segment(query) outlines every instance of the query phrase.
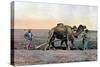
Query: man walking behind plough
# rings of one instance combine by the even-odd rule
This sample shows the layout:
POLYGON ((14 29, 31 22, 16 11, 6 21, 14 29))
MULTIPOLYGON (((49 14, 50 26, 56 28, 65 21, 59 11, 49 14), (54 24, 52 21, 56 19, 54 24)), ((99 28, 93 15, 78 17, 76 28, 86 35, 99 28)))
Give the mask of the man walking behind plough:
POLYGON ((24 33, 24 40, 25 38, 24 44, 25 46, 24 47, 25 49, 29 49, 30 43, 31 43, 33 34, 32 33, 30 29, 24 33))

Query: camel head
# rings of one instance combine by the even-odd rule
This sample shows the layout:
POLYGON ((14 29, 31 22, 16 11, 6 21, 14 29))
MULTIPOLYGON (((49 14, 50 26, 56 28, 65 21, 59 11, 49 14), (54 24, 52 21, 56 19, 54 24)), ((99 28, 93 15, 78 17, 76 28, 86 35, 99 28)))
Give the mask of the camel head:
POLYGON ((84 25, 79 25, 76 31, 75 35, 76 39, 80 33, 81 34, 86 28, 86 26, 84 25))

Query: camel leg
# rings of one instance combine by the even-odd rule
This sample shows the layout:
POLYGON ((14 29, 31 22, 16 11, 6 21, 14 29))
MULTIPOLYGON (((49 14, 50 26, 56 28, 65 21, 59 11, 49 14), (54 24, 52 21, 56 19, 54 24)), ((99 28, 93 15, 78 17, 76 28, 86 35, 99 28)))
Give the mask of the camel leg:
POLYGON ((75 48, 74 41, 74 39, 71 39, 72 48, 75 48))
POLYGON ((56 37, 52 37, 49 42, 49 48, 50 50, 50 46, 51 44, 53 48, 55 48, 53 40, 54 42, 55 38, 56 37))
POLYGON ((46 51, 48 47, 48 44, 45 44, 45 46, 44 50, 46 51))
POLYGON ((70 41, 68 40, 67 42, 68 46, 68 50, 72 49, 70 47, 70 41))
POLYGON ((67 39, 64 40, 66 45, 66 49, 70 50, 70 48, 68 44, 67 39))
POLYGON ((64 41, 65 40, 61 40, 61 47, 63 45, 64 41))

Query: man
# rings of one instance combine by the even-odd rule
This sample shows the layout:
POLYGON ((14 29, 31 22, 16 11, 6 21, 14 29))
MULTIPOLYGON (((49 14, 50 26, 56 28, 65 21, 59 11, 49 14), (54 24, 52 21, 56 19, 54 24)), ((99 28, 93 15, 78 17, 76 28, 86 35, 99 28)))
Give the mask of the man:
POLYGON ((29 49, 30 43, 31 43, 33 34, 32 33, 30 29, 28 31, 24 33, 25 43, 24 41, 25 46, 24 47, 25 49, 29 49))
POLYGON ((89 43, 88 39, 89 39, 88 33, 88 29, 86 29, 82 36, 83 38, 82 42, 83 46, 84 51, 85 50, 88 49, 88 41, 89 43))

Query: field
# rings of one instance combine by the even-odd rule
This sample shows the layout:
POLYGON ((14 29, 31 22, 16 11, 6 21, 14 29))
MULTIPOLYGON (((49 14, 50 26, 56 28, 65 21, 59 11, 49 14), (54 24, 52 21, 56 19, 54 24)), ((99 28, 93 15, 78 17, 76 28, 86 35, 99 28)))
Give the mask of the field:
POLYGON ((78 50, 73 50, 67 51, 69 50, 49 50, 45 51, 39 50, 14 50, 14 65, 18 66, 22 65, 26 65, 41 64, 45 64, 58 63, 62 63, 77 62, 92 61, 96 61, 97 59, 97 50, 92 50, 94 49, 90 50, 86 50, 82 51, 78 50))
MULTIPOLYGON (((47 42, 48 38, 48 30, 46 29, 33 29, 32 31, 33 35, 33 39, 31 45, 30 44, 30 49, 34 49, 35 46, 39 46, 39 45, 44 43, 47 42)), ((24 43, 23 45, 24 39, 24 35, 23 37, 25 30, 21 29, 17 29, 15 30, 14 31, 14 48, 19 49, 23 49, 24 43)), ((89 48, 97 48, 97 41, 96 43, 97 39, 97 31, 89 31, 89 38, 90 36, 89 42, 90 40, 89 44, 89 48)), ((76 38, 74 42, 76 47, 76 48, 81 47, 82 47, 82 39, 81 34, 77 39, 76 38)), ((59 41, 55 43, 55 46, 60 46, 60 41, 59 41)), ((43 47, 45 46, 41 47, 41 49, 45 48, 43 47)), ((71 44, 70 43, 70 45, 71 45, 71 44)), ((63 44, 63 46, 64 46, 64 45, 63 44)))
MULTIPOLYGON (((87 61, 96 61, 97 59, 97 32, 95 31, 91 31, 90 30, 89 35, 91 38, 89 40, 89 49, 87 50, 65 50, 61 49, 51 50, 53 49, 45 51, 43 50, 44 48, 44 46, 40 47, 40 49, 35 49, 35 47, 40 45, 41 44, 45 43, 47 40, 48 35, 48 31, 47 29, 43 30, 39 29, 41 30, 38 29, 37 31, 36 29, 32 30, 33 36, 34 34, 33 39, 29 50, 24 49, 24 43, 23 45, 24 39, 23 35, 25 31, 21 29, 17 29, 15 30, 14 31, 14 44, 11 45, 14 45, 14 49, 10 50, 12 51, 11 56, 11 57, 13 61, 14 65, 23 65, 38 64, 43 64, 58 63, 74 62, 87 61)), ((82 41, 81 34, 78 39, 75 39, 75 43, 74 41, 76 48, 81 47, 82 47, 82 41)), ((58 47, 60 46, 60 41, 59 41, 55 43, 55 46, 58 47)), ((64 44, 63 46, 65 46, 64 44)))

